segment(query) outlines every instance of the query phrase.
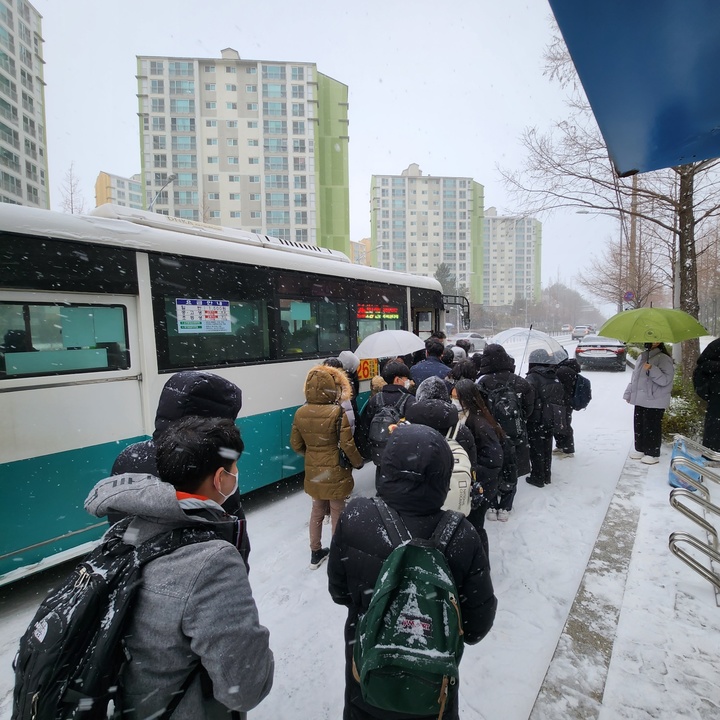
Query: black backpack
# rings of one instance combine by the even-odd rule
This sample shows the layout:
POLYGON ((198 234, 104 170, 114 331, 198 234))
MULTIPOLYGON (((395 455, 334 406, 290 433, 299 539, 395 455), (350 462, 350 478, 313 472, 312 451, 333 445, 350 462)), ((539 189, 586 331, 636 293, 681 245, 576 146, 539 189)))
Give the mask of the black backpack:
POLYGON ((565 399, 564 388, 561 382, 555 377, 553 378, 544 378, 539 389, 539 393, 542 405, 541 411, 542 415, 542 425, 551 429, 554 434, 562 434, 568 431, 567 422, 567 414, 564 399, 565 399))
POLYGON ((496 385, 494 389, 490 390, 483 383, 479 386, 484 392, 486 403, 490 412, 508 437, 515 439, 524 437, 526 433, 526 426, 521 399, 516 390, 514 381, 512 377, 508 382, 496 385))
POLYGON ((573 410, 578 411, 586 408, 589 404, 592 398, 591 383, 589 379, 579 373, 576 378, 573 394, 570 400, 570 403, 573 410))
POLYGON ((398 423, 404 416, 404 412, 405 406, 410 396, 409 394, 404 394, 402 399, 398 403, 390 405, 385 404, 385 400, 382 392, 378 395, 380 407, 373 417, 369 425, 368 436, 372 460, 376 465, 380 464, 382 456, 390 434, 389 427, 398 423))
MULTIPOLYGON (((131 615, 132 603, 140 586, 143 567, 146 563, 186 545, 217 539, 218 535, 212 530, 199 527, 179 528, 154 537, 137 547, 124 543, 122 537, 133 518, 128 516, 112 527, 97 546, 57 588, 51 590, 40 606, 22 638, 13 666, 15 673, 12 720, 104 720, 108 717, 119 717, 119 709, 108 716, 110 701, 115 704, 120 675, 128 654, 124 637, 131 615)), ((190 674, 161 717, 168 718, 178 705, 198 669, 199 664, 190 674)))
POLYGON ((695 392, 701 399, 707 402, 710 400, 711 390, 711 373, 707 368, 702 365, 696 365, 692 376, 692 380, 695 392))

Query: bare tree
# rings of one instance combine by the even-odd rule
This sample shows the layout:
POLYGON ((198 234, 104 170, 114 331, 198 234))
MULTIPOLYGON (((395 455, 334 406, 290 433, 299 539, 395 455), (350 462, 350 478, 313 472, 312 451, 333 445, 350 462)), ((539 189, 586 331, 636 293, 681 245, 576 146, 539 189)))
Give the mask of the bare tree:
MULTIPOLYGON (((674 265, 672 276, 675 284, 674 305, 698 318, 699 309, 695 234, 697 226, 720 213, 720 197, 717 168, 719 160, 708 160, 634 176, 630 179, 616 177, 605 144, 585 99, 561 37, 558 32, 546 55, 546 74, 571 92, 568 99, 569 118, 557 123, 550 132, 543 133, 534 128, 527 129, 521 138, 527 154, 525 167, 517 172, 500 170, 507 184, 527 213, 535 214, 560 208, 575 208, 583 212, 619 215, 623 226, 622 245, 627 258, 627 277, 638 283, 644 250, 639 245, 638 223, 643 222, 646 228, 653 227, 655 240, 663 238, 667 245, 658 256, 671 259, 674 265)), ((683 358, 683 378, 688 383, 699 351, 699 344, 697 340, 685 343, 683 358)), ((638 287, 627 287, 638 297, 643 294, 638 287)))
POLYGON ((80 181, 74 171, 74 162, 72 162, 66 174, 60 189, 61 195, 61 207, 63 212, 73 214, 81 214, 85 212, 85 201, 80 190, 80 181))

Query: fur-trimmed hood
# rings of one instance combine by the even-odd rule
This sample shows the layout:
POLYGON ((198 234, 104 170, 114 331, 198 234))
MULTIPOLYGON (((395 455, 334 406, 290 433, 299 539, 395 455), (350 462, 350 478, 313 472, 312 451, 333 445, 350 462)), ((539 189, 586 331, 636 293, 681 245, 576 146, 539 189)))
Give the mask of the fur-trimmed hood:
POLYGON ((353 395, 350 383, 344 370, 324 365, 317 365, 310 369, 305 381, 304 392, 307 403, 323 405, 330 404, 339 404, 344 401, 349 401, 353 395))

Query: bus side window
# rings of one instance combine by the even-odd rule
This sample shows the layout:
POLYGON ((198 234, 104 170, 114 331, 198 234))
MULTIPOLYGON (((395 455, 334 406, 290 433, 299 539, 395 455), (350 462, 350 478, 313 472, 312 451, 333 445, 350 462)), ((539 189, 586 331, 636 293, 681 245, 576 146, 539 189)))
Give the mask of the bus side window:
POLYGON ((130 365, 127 344, 125 307, 112 306, 41 303, 0 303, 0 335, 3 339, 0 367, 5 378, 60 374, 105 370, 127 369, 130 365))

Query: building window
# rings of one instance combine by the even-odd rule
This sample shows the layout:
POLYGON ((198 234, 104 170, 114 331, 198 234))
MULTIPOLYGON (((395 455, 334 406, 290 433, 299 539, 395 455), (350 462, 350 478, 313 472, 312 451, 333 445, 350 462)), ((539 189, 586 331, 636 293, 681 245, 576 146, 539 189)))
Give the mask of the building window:
POLYGON ((294 189, 306 189, 306 176, 294 176, 294 189))
POLYGON ((237 110, 237 103, 235 102, 226 102, 226 109, 231 110, 237 110))
POLYGON ((227 160, 228 164, 232 164, 237 165, 239 164, 239 158, 237 157, 232 156, 228 156, 227 160))
POLYGON ((287 135, 287 121, 264 120, 264 134, 276 134, 287 135))
POLYGON ((250 129, 257 129, 258 127, 258 121, 248 121, 247 124, 247 128, 250 129))
POLYGON ((214 83, 206 83, 205 86, 205 90, 208 91, 215 91, 216 89, 216 84, 214 83))
POLYGON ((205 103, 205 108, 209 110, 213 110, 216 109, 217 105, 215 101, 210 101, 205 103))
POLYGON ((219 160, 218 156, 208 156, 207 159, 207 163, 210 164, 216 164, 220 161, 219 160))
POLYGON ((165 131, 166 127, 165 118, 163 117, 152 117, 152 129, 154 132, 161 131, 165 131))
MULTIPOLYGON (((230 183, 231 182, 240 182, 240 176, 238 175, 229 175, 228 179, 230 183)), ((252 182, 252 178, 251 177, 250 182, 252 182)))
POLYGON ((249 111, 257 111, 258 109, 258 104, 256 103, 247 103, 246 108, 249 111))
POLYGON ((260 201, 260 194, 250 194, 249 198, 251 202, 252 201, 260 201))
POLYGON ((165 113, 165 103, 164 99, 160 98, 151 98, 151 112, 156 113, 165 113))
POLYGON ((195 132, 195 118, 171 118, 171 130, 174 132, 195 132))
POLYGON ((301 225, 306 225, 308 221, 308 216, 306 211, 295 211, 295 223, 301 225))
POLYGON ((259 183, 260 181, 260 176, 249 176, 249 182, 252 183, 259 183))
POLYGON ((305 135, 305 121, 292 121, 292 133, 295 135, 305 135))
POLYGON ((167 154, 155 154, 153 157, 153 166, 157 168, 158 167, 167 167, 167 154))
POLYGON ((219 180, 219 175, 215 174, 209 174, 207 177, 208 182, 218 182, 219 180))
POLYGON ((230 211, 230 218, 236 219, 241 217, 241 211, 230 211))
POLYGON ((206 144, 211 146, 215 145, 214 146, 218 145, 218 139, 216 138, 207 138, 206 140, 206 144))
POLYGON ((249 157, 248 159, 248 163, 251 164, 255 164, 255 165, 259 164, 259 157, 249 157))
POLYGON ((257 74, 257 68, 255 67, 246 67, 246 74, 257 74))
POLYGON ((227 141, 227 145, 230 146, 236 146, 238 145, 238 141, 237 138, 228 138, 227 141))
POLYGON ((166 137, 163 135, 159 136, 155 135, 157 136, 153 136, 153 150, 161 150, 166 149, 166 137))
POLYGON ((248 146, 254 146, 252 147, 259 146, 259 140, 257 139, 248 139, 248 146))
POLYGON ((195 85, 193 81, 176 81, 170 80, 170 94, 183 95, 187 94, 189 95, 193 95, 195 91, 195 85))
POLYGON ((307 195, 304 193, 295 193, 294 196, 294 207, 305 207, 307 204, 307 195))
POLYGON ((226 84, 224 89, 228 92, 236 92, 238 87, 234 84, 226 84))
POLYGON ((169 62, 169 76, 184 76, 193 77, 193 62, 188 62, 177 61, 173 62, 169 62))
POLYGON ((206 127, 212 128, 213 127, 217 127, 217 120, 207 120, 205 121, 206 127))
POLYGON ((293 157, 293 167, 294 171, 306 171, 306 161, 305 157, 293 157))
POLYGON ((245 87, 247 93, 256 93, 257 91, 257 85, 246 85, 246 89, 245 87))
POLYGON ((306 153, 306 145, 304 139, 293 139, 293 152, 300 153, 306 153))
POLYGON ((262 215, 263 214, 259 211, 251 211, 250 214, 250 218, 253 219, 261 219, 262 215))
POLYGON ((274 80, 285 80, 286 76, 285 67, 280 65, 262 65, 262 73, 263 79, 274 80))
POLYGON ((214 73, 216 69, 215 65, 205 65, 204 68, 204 72, 214 73))
POLYGON ((233 201, 237 201, 241 200, 241 194, 239 193, 230 193, 229 196, 229 200, 233 201))
POLYGON ((292 103, 292 113, 293 117, 305 117, 305 108, 304 103, 292 103))
POLYGON ((220 218, 221 214, 219 210, 213 210, 209 212, 209 217, 212 218, 220 218))
POLYGON ((305 89, 303 85, 291 85, 291 95, 293 99, 304 99, 305 95, 304 90, 305 89))
POLYGON ((152 61, 150 63, 150 75, 162 75, 164 71, 164 62, 152 61))
POLYGON ((263 114, 267 116, 286 116, 286 103, 270 102, 263 102, 263 114))
POLYGON ((285 85, 281 84, 269 83, 264 83, 262 87, 263 87, 263 97, 272 98, 282 98, 286 97, 286 92, 285 85))
POLYGON ((226 66, 225 69, 226 73, 231 74, 236 74, 236 67, 232 66, 226 66))
POLYGON ((153 94, 164 94, 164 80, 151 80, 151 84, 150 91, 153 94))
POLYGON ((208 193, 208 199, 213 200, 219 200, 220 198, 220 194, 216 192, 212 192, 208 193))
POLYGON ((304 81, 304 68, 295 66, 291 68, 291 79, 294 81, 304 81))

